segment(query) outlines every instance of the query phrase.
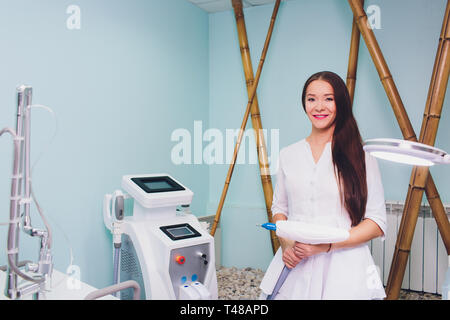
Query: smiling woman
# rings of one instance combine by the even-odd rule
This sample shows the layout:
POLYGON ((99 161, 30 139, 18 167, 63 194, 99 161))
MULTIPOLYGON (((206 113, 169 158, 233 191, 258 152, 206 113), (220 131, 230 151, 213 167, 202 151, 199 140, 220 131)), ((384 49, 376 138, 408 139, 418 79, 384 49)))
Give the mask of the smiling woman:
MULTIPOLYGON (((386 213, 383 188, 377 163, 375 159, 364 152, 360 133, 353 115, 348 90, 342 79, 334 73, 326 71, 313 74, 305 83, 302 94, 302 105, 312 125, 311 133, 307 138, 280 150, 278 171, 272 206, 273 222, 288 220, 314 224, 323 227, 333 227, 348 230, 350 235, 347 240, 334 243, 322 243, 310 244, 279 237, 282 251, 277 253, 267 271, 264 279, 273 277, 280 265, 291 270, 274 299, 378 299, 386 297, 383 286, 369 249, 365 243, 376 237, 384 237, 386 226, 386 213)), ((271 295, 273 290, 272 282, 263 280, 261 287, 264 294, 271 295)))
POLYGON ((358 224, 363 216, 367 199, 366 172, 362 142, 357 124, 352 112, 351 101, 345 82, 337 74, 327 71, 323 71, 312 75, 305 83, 302 94, 302 105, 312 124, 312 130, 310 135, 306 140, 310 144, 314 158, 321 154, 325 143, 332 141, 332 160, 337 174, 338 184, 340 185, 339 192, 343 194, 345 207, 349 212, 353 225, 358 224))

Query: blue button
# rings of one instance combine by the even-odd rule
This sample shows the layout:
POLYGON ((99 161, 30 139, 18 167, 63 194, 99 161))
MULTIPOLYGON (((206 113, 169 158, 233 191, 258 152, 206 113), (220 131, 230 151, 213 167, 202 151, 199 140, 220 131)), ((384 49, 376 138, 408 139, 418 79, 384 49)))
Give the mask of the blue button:
POLYGON ((193 280, 191 281, 197 281, 198 278, 197 274, 193 274, 191 279, 193 280))
POLYGON ((181 284, 185 283, 187 281, 187 277, 186 276, 182 276, 184 277, 181 277, 181 284))

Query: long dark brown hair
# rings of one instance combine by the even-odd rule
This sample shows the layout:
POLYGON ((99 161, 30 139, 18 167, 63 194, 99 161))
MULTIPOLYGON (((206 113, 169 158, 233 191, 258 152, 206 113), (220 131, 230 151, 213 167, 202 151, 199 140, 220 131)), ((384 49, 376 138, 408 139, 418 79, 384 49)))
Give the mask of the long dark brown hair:
POLYGON ((323 71, 312 75, 306 82, 303 88, 302 97, 302 101, 303 107, 306 113, 305 102, 306 90, 311 82, 317 80, 322 80, 327 82, 334 88, 334 96, 336 107, 336 117, 334 121, 335 127, 332 139, 332 156, 341 196, 343 195, 344 205, 350 216, 353 226, 357 225, 363 218, 367 201, 367 188, 366 175, 365 156, 362 143, 362 139, 355 119, 352 112, 352 108, 350 96, 345 83, 337 74, 329 71, 323 71))

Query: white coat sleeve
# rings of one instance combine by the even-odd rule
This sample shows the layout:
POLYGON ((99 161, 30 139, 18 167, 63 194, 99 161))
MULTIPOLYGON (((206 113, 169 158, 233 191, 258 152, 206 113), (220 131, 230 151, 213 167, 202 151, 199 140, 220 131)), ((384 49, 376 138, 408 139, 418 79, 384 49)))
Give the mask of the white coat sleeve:
POLYGON ((381 176, 378 165, 377 160, 372 156, 366 153, 366 170, 368 193, 365 215, 364 219, 369 219, 375 222, 379 226, 383 233, 380 240, 384 241, 387 229, 386 207, 384 195, 384 191, 382 183, 381 176))
POLYGON ((289 214, 288 209, 288 196, 286 188, 286 179, 285 174, 283 169, 282 152, 280 152, 278 167, 276 178, 276 183, 275 190, 273 196, 272 205, 271 210, 273 215, 280 213, 288 217, 289 214))

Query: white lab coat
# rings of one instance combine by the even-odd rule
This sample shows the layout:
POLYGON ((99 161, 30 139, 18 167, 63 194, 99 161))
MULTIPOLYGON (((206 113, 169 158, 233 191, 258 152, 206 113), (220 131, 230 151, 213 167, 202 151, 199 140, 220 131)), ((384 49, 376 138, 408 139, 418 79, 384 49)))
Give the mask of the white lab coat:
MULTIPOLYGON (((286 215, 289 220, 293 220, 342 228, 349 230, 351 226, 351 221, 348 213, 341 203, 337 182, 334 173, 332 159, 331 142, 327 143, 319 160, 315 164, 309 143, 304 139, 285 148, 280 151, 278 172, 272 207, 272 214, 282 213, 286 215)), ((303 260, 292 270, 280 290, 276 299, 381 299, 386 296, 381 280, 367 244, 363 244, 357 247, 334 250, 328 253, 321 253, 303 260)), ((366 153, 366 166, 368 190, 368 195, 365 218, 373 220, 386 235, 386 213, 384 195, 379 169, 375 158, 366 153)), ((268 268, 260 286, 264 295, 272 293, 273 288, 284 265, 280 248, 268 268)))

